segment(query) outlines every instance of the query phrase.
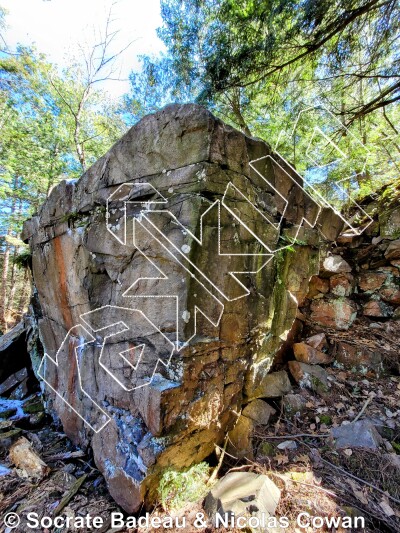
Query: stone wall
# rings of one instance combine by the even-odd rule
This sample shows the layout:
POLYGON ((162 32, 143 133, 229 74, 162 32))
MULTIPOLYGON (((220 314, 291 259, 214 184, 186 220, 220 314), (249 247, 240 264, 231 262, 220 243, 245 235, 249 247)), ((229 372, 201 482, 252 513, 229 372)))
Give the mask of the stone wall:
MULTIPOLYGON (((320 242, 317 228, 327 225, 314 201, 302 191, 300 178, 261 141, 247 137, 222 123, 198 105, 173 105, 140 121, 76 182, 62 181, 51 193, 38 214, 24 224, 23 238, 32 246, 33 276, 41 309, 35 315, 45 355, 41 362, 34 358, 35 370, 43 381, 48 410, 60 420, 67 435, 80 446, 89 446, 115 500, 130 513, 138 509, 143 499, 153 500, 158 477, 165 468, 182 469, 207 457, 237 423, 243 405, 263 394, 260 390, 275 356, 293 341, 299 302, 304 302, 310 277, 318 272, 320 242)), ((329 230, 335 239, 342 224, 332 215, 329 230)))
POLYGON ((361 205, 375 221, 360 235, 342 233, 321 260, 319 275, 311 277, 310 289, 301 311, 306 334, 325 333, 329 341, 328 353, 333 361, 349 370, 354 369, 358 371, 381 373, 390 368, 398 372, 400 368, 397 348, 393 349, 392 341, 398 338, 400 331, 400 189, 392 184, 372 196, 364 199, 361 205))

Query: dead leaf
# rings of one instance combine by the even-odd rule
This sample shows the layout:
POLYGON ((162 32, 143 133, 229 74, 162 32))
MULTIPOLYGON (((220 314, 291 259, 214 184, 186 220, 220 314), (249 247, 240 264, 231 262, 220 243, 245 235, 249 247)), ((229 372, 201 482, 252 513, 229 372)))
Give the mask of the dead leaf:
POLYGON ((370 504, 367 498, 362 490, 359 490, 360 488, 357 483, 350 479, 346 479, 346 481, 350 486, 352 489, 354 495, 359 501, 365 505, 366 505, 370 504))
POLYGON ((308 463, 309 462, 309 458, 308 455, 304 454, 305 455, 300 455, 295 457, 293 460, 293 461, 297 463, 298 462, 308 463))
POLYGON ((274 457, 277 462, 278 466, 279 465, 287 464, 289 461, 289 457, 283 454, 276 454, 275 457, 274 457))
POLYGON ((379 504, 381 508, 388 517, 394 516, 395 514, 394 510, 391 507, 387 501, 388 500, 383 499, 379 504))

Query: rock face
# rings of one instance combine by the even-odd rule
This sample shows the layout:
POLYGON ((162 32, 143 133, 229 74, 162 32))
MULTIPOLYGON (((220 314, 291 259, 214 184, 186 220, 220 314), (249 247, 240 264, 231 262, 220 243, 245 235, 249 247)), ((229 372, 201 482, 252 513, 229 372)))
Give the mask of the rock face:
MULTIPOLYGON (((127 512, 137 511, 143 499, 153 500, 158 478, 165 468, 183 469, 204 459, 234 426, 243 404, 258 396, 257 388, 269 371, 273 358, 289 335, 296 316, 298 302, 306 297, 310 277, 317 273, 319 261, 315 227, 320 209, 299 185, 299 177, 273 156, 267 144, 247 137, 224 124, 198 105, 173 105, 143 119, 76 182, 62 182, 52 192, 38 214, 24 224, 23 239, 30 244, 33 255, 33 277, 41 307, 36 317, 45 355, 42 361, 34 359, 34 371, 43 378, 48 410, 60 419, 69 438, 82 446, 91 446, 97 465, 106 478, 112 496, 127 512), (289 248, 291 234, 303 243, 289 248)), ((343 264, 335 265, 332 272, 343 272, 343 264)))

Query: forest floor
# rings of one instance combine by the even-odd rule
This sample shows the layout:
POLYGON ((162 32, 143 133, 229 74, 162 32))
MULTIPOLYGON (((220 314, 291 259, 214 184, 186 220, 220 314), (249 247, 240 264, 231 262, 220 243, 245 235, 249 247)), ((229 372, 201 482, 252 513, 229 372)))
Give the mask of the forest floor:
MULTIPOLYGON (((277 413, 271 425, 256 428, 254 442, 254 459, 236 459, 230 454, 225 454, 219 476, 231 471, 251 471, 268 475, 281 490, 281 497, 276 516, 287 516, 291 525, 285 532, 316 531, 312 528, 301 529, 294 525, 299 514, 306 511, 312 516, 365 516, 367 527, 362 532, 400 532, 400 464, 393 461, 400 441, 400 376, 377 376, 373 373, 354 373, 332 366, 327 369, 332 386, 328 395, 314 394, 306 389, 293 390, 303 396, 305 401, 302 413, 287 419, 277 399, 275 406, 277 413), (357 419, 380 420, 382 440, 379 450, 369 450, 349 447, 337 452, 331 445, 329 436, 331 428, 357 419)), ((103 477, 95 467, 92 458, 73 446, 66 436, 55 428, 47 418, 41 421, 41 427, 24 429, 24 424, 11 421, 2 423, 3 436, 12 427, 20 426, 20 434, 27 438, 35 451, 49 468, 49 473, 39 481, 26 477, 10 463, 6 439, 2 438, 0 489, 0 515, 11 511, 22 514, 35 510, 40 516, 54 516, 60 514, 71 516, 100 516, 104 518, 104 527, 96 531, 112 533, 117 531, 132 532, 156 531, 150 528, 131 530, 122 528, 110 529, 109 517, 113 511, 121 511, 109 495, 103 477)), ((178 512, 164 511, 160 504, 152 513, 165 518, 168 514, 187 517, 187 524, 192 524, 196 512, 203 508, 200 500, 178 512)), ((189 526, 184 531, 217 531, 212 527, 200 529, 189 526)), ((44 531, 78 531, 74 528, 44 531)), ((2 526, 1 533, 12 531, 2 526)), ((219 531, 236 531, 220 527, 219 531)), ((17 528, 17 533, 30 530, 17 528)))

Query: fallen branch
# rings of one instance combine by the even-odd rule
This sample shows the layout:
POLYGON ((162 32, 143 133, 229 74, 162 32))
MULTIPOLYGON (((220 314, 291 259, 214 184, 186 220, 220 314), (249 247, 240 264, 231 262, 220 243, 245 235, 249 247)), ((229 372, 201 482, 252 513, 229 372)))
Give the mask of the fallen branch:
POLYGON ((311 488, 319 490, 326 493, 327 494, 336 498, 337 494, 322 487, 308 483, 297 480, 294 479, 289 476, 275 472, 272 471, 268 473, 271 475, 274 475, 284 480, 310 487, 311 488))
POLYGON ((80 458, 85 456, 85 453, 82 451, 77 451, 73 452, 68 452, 51 455, 48 456, 44 455, 44 459, 45 458, 47 462, 55 462, 60 460, 62 461, 70 459, 80 458))
MULTIPOLYGON (((400 500, 392 496, 386 491, 384 491, 378 487, 367 481, 361 478, 334 464, 320 456, 319 460, 330 466, 336 470, 341 472, 347 476, 363 484, 368 486, 373 489, 385 496, 394 502, 400 505, 400 500)), ((305 443, 303 444, 311 450, 313 449, 305 443)))
POLYGON ((73 486, 72 486, 61 500, 59 504, 56 508, 54 512, 54 516, 58 516, 61 512, 76 494, 86 479, 88 474, 84 474, 84 475, 77 479, 73 486))
POLYGON ((303 438, 307 437, 314 438, 325 438, 329 437, 329 434, 300 434, 290 435, 290 434, 279 436, 273 436, 257 434, 259 437, 267 439, 286 439, 303 438))
POLYGON ((223 448, 222 449, 217 445, 215 445, 217 449, 221 450, 221 454, 217 465, 214 469, 207 483, 207 485, 212 485, 215 481, 222 464, 226 451, 227 444, 228 440, 228 435, 226 435, 223 448))
POLYGON ((372 396, 369 396, 363 406, 361 410, 358 415, 357 415, 353 421, 353 423, 359 420, 359 419, 362 415, 367 407, 371 401, 372 400, 372 396))
POLYGON ((400 504, 400 500, 390 495, 387 491, 383 491, 383 490, 370 483, 365 480, 354 475, 350 473, 344 469, 335 465, 329 461, 321 457, 320 460, 325 463, 337 470, 361 483, 362 483, 377 491, 383 495, 390 499, 394 502, 398 504, 400 504))

